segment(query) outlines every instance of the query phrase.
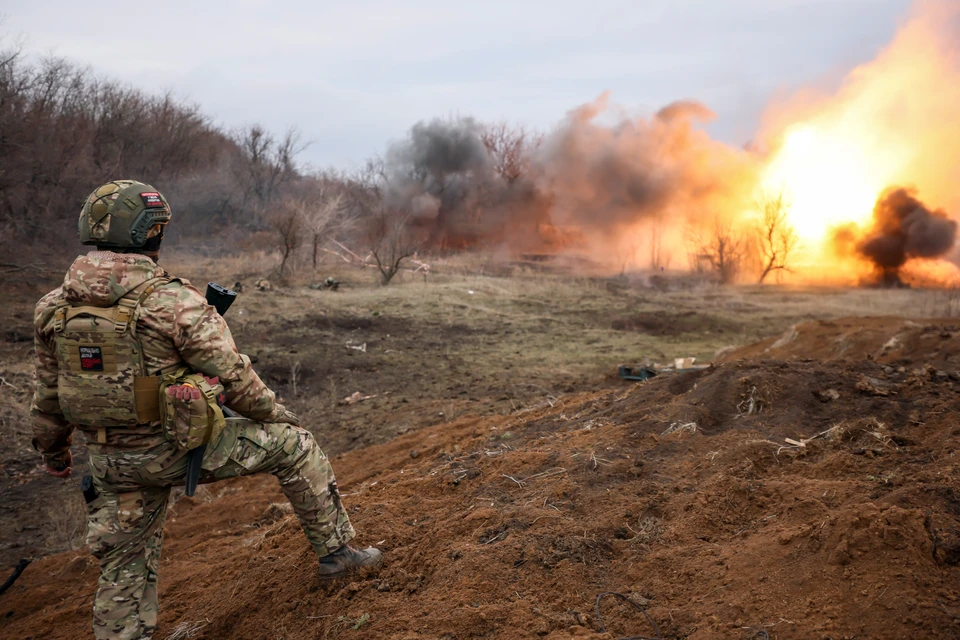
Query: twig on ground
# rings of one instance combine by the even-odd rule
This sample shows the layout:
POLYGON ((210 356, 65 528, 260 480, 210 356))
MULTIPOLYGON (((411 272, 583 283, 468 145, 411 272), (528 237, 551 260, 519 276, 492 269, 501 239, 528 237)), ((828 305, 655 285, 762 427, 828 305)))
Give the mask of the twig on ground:
POLYGON ((504 477, 512 481, 522 488, 524 486, 523 482, 509 475, 505 474, 500 474, 504 477))
POLYGON ((507 534, 508 530, 504 530, 496 536, 490 539, 483 543, 484 544, 490 544, 496 541, 502 537, 507 534))

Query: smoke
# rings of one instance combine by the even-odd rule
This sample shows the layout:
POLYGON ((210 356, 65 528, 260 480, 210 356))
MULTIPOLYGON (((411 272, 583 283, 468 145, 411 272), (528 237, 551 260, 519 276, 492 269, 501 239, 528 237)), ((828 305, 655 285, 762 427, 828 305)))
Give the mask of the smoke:
POLYGON ((480 135, 481 127, 472 118, 461 118, 444 122, 438 119, 428 123, 422 122, 412 127, 406 140, 391 145, 384 160, 387 181, 386 198, 388 206, 411 215, 422 222, 431 220, 440 226, 446 225, 448 218, 464 211, 477 203, 479 187, 491 180, 492 174, 490 157, 480 135))
POLYGON ((650 120, 621 118, 608 126, 600 121, 609 110, 607 94, 596 101, 574 110, 545 140, 534 161, 534 178, 540 191, 550 194, 552 221, 561 224, 572 224, 589 235, 608 236, 645 222, 659 221, 680 228, 692 218, 703 216, 739 183, 748 160, 745 154, 712 140, 695 125, 713 118, 712 112, 700 103, 689 101, 676 102, 663 108, 650 120))
POLYGON ((931 259, 943 256, 953 248, 956 239, 957 222, 950 219, 943 210, 931 210, 918 200, 914 189, 902 188, 891 188, 879 197, 873 212, 873 226, 864 238, 857 243, 856 251, 874 264, 882 282, 889 285, 900 284, 899 271, 909 259, 931 259))
POLYGON ((542 136, 500 125, 490 127, 465 117, 419 123, 384 156, 385 198, 389 206, 410 216, 425 233, 431 249, 506 247, 514 252, 575 252, 605 264, 644 266, 669 262, 682 267, 683 258, 696 253, 688 240, 694 233, 728 228, 737 238, 757 235, 757 201, 777 194, 789 203, 784 222, 797 239, 789 271, 853 280, 862 275, 864 257, 883 275, 897 278, 904 263, 914 258, 926 269, 953 245, 956 227, 941 210, 960 211, 960 193, 955 179, 960 167, 960 3, 955 0, 917 2, 893 40, 874 60, 851 71, 833 93, 812 99, 808 91, 770 107, 750 152, 712 140, 702 128, 714 114, 698 101, 680 100, 642 118, 611 106, 608 94, 574 109, 542 136), (912 191, 889 188, 901 184, 914 185, 932 207, 920 203, 912 191))
POLYGON ((543 138, 518 129, 485 128, 469 117, 435 121, 414 125, 406 139, 390 147, 386 160, 391 206, 410 212, 429 228, 431 243, 447 248, 475 245, 553 251, 566 247, 591 254, 600 261, 608 261, 611 245, 624 231, 652 221, 681 229, 691 218, 719 210, 718 201, 731 197, 750 164, 747 154, 711 140, 697 125, 713 117, 708 108, 692 100, 672 103, 648 119, 612 115, 607 95, 573 110, 543 138))

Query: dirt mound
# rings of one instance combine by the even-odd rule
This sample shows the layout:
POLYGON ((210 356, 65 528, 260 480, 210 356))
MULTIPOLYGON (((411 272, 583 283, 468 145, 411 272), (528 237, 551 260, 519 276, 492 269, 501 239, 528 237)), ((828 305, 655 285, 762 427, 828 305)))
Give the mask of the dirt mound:
MULTIPOLYGON (((563 638, 594 634, 599 627, 593 601, 601 591, 622 592, 647 609, 665 639, 753 638, 763 629, 773 638, 956 638, 960 632, 960 498, 956 482, 960 433, 952 416, 958 399, 958 383, 928 367, 899 372, 875 361, 852 362, 740 361, 605 392, 567 396, 548 408, 503 417, 470 418, 409 433, 391 442, 344 455, 335 462, 350 511, 365 544, 377 544, 387 552, 385 566, 336 587, 323 586, 315 576, 316 563, 293 517, 272 503, 283 501, 270 477, 210 485, 203 499, 180 499, 171 515, 161 569, 162 637, 228 638, 465 638, 470 637, 563 638)), ((35 562, 0 602, 4 638, 75 638, 87 633, 97 567, 80 551, 35 562)), ((604 600, 602 619, 614 636, 655 634, 637 610, 604 600)))
POLYGON ((842 359, 850 361, 867 359, 895 366, 929 365, 951 371, 960 369, 960 342, 956 339, 960 334, 960 322, 950 319, 922 322, 887 317, 883 318, 846 318, 829 321, 821 320, 795 325, 780 335, 729 352, 717 359, 723 363, 745 358, 812 359, 827 361, 842 359))

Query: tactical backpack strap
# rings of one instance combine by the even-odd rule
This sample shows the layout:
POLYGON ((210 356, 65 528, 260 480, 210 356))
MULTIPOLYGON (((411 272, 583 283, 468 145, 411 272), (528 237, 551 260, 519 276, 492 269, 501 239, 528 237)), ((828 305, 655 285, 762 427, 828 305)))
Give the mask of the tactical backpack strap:
POLYGON ((124 333, 134 320, 137 309, 142 303, 158 286, 170 282, 170 278, 163 276, 159 276, 148 280, 127 292, 123 297, 118 300, 117 307, 117 313, 115 321, 115 331, 118 333, 124 333))
POLYGON ((55 333, 60 334, 64 331, 68 313, 71 305, 65 301, 64 296, 61 295, 56 304, 54 314, 54 329, 55 333))
MULTIPOLYGON (((118 301, 117 308, 118 312, 115 322, 115 329, 116 333, 122 333, 130 329, 132 337, 140 344, 136 334, 136 312, 144 300, 159 286, 167 283, 171 280, 163 275, 146 281, 130 291, 118 301)), ((159 399, 160 377, 153 375, 134 376, 134 393, 136 414, 139 422, 144 423, 153 422, 161 419, 159 399)), ((140 350, 142 360, 143 349, 141 345, 140 350)))

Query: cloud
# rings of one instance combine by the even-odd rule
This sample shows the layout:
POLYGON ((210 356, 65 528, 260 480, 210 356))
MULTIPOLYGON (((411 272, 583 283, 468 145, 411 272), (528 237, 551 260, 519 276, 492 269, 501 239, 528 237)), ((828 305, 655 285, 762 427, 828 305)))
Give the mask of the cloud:
POLYGON ((835 0, 831 2, 736 0, 730 2, 650 0, 640 9, 635 0, 596 0, 588 5, 570 0, 517 2, 504 0, 470 4, 433 0, 338 0, 319 3, 300 0, 276 3, 261 0, 192 2, 185 0, 149 4, 102 0, 95 11, 70 0, 12 0, 2 29, 15 36, 22 33, 32 54, 53 52, 145 89, 171 90, 196 100, 214 119, 230 126, 258 120, 275 129, 296 123, 316 143, 306 154, 316 164, 348 158, 358 162, 400 136, 414 121, 458 113, 485 119, 515 119, 547 130, 565 110, 607 89, 621 102, 648 111, 677 98, 695 98, 716 109, 713 99, 723 95, 728 109, 718 110, 718 128, 743 131, 761 106, 750 102, 740 105, 731 95, 761 102, 779 85, 799 85, 834 67, 840 45, 854 50, 850 63, 866 60, 892 34, 896 19, 910 4, 905 0, 835 0), (103 16, 123 15, 126 24, 142 25, 143 37, 103 26, 103 16), (335 142, 318 139, 333 128, 340 132, 335 142), (366 143, 372 130, 384 132, 372 145, 366 143), (351 130, 359 143, 349 143, 351 130))

